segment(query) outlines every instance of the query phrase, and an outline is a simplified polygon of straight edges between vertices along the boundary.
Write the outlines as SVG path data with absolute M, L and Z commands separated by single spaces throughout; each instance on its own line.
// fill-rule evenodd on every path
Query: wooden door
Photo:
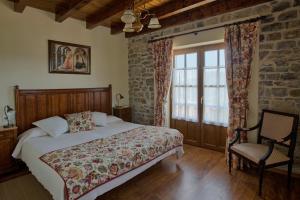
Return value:
M 222 44 L 214 45 L 206 46 L 201 49 L 201 68 L 203 76 L 202 89 L 202 118 L 202 146 L 208 148 L 215 150 L 221 151 L 225 150 L 227 130 L 226 126 L 228 122 L 228 98 L 226 82 L 225 67 L 225 52 L 223 43 Z
M 201 106 L 199 106 L 201 95 L 201 87 L 198 87 L 199 81 L 202 77 L 200 67 L 200 61 L 199 63 L 200 56 L 197 48 L 192 48 L 190 49 L 178 50 L 174 52 L 174 62 L 173 79 L 171 91 L 171 103 L 170 107 L 171 112 L 170 117 L 170 123 L 171 127 L 179 130 L 184 136 L 184 141 L 185 143 L 197 146 L 201 146 L 201 114 Z M 176 93 L 182 92 L 183 99 L 175 99 L 178 97 Z
M 202 46 L 195 48 L 174 51 L 174 61 L 173 80 L 171 92 L 171 106 L 170 123 L 171 127 L 179 130 L 184 136 L 184 142 L 191 145 L 200 146 L 211 149 L 220 151 L 224 151 L 227 131 L 226 124 L 224 119 L 218 119 L 218 117 L 210 117 L 209 114 L 214 112 L 214 107 L 218 110 L 220 109 L 219 100 L 215 102 L 210 102 L 208 96 L 208 92 L 216 91 L 218 95 L 215 95 L 216 99 L 220 98 L 219 91 L 222 91 L 222 95 L 227 94 L 226 83 L 224 85 L 225 76 L 224 44 L 219 44 L 217 45 Z M 178 98 L 176 92 L 181 87 L 185 92 L 185 98 L 182 102 L 185 112 L 188 106 L 192 102 L 186 94 L 190 87 L 197 87 L 196 106 L 195 105 L 197 116 L 195 119 L 190 120 L 186 113 L 182 114 L 174 113 L 174 109 L 178 113 L 178 100 L 174 100 L 174 98 Z M 197 74 L 197 84 L 190 85 L 191 81 L 187 79 L 194 79 L 196 75 L 187 75 L 191 69 L 194 69 L 194 73 Z M 177 80 L 180 73 L 183 74 L 184 80 L 181 82 Z M 228 110 L 228 105 L 223 108 Z M 195 61 L 191 58 L 193 54 Z M 209 66 L 210 62 L 213 66 Z M 181 70 L 183 72 L 177 72 Z

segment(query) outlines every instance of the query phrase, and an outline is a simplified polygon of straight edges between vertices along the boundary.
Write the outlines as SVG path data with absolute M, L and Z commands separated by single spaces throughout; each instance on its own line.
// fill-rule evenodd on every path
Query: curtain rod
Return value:
M 209 27 L 191 31 L 180 33 L 167 35 L 165 36 L 160 36 L 155 38 L 155 36 L 154 36 L 147 42 L 150 43 L 161 40 L 169 38 L 172 38 L 185 35 L 193 34 L 197 35 L 196 34 L 200 32 L 205 31 L 211 30 L 224 27 L 231 25 L 236 25 L 249 22 L 254 22 L 263 19 L 264 19 L 269 16 L 267 15 L 263 15 L 265 16 L 259 16 L 248 18 L 243 18 L 245 19 L 241 21 L 241 20 L 234 22 L 226 23 L 222 23 L 224 24 Z

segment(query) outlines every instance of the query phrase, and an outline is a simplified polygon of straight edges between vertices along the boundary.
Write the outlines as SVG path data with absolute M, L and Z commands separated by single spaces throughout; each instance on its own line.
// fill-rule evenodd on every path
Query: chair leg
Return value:
M 241 159 L 242 158 L 238 157 L 238 161 L 237 165 L 238 163 L 237 168 L 238 170 L 242 170 L 242 165 L 241 167 L 242 162 L 241 164 Z
M 259 171 L 259 177 L 260 175 L 259 180 L 259 196 L 263 195 L 262 194 L 262 192 L 263 178 L 265 165 L 263 163 L 261 166 L 260 164 Z
M 290 190 L 291 182 L 292 168 L 293 163 L 291 160 L 288 165 L 288 184 L 287 185 Z
M 229 149 L 228 153 L 229 161 L 228 160 L 229 164 L 228 162 L 229 168 L 229 172 L 231 175 L 232 161 L 232 153 Z

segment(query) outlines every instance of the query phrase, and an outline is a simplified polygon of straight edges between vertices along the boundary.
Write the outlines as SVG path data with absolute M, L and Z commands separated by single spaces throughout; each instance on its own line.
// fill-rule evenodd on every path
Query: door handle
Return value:
M 200 102 L 202 106 L 203 104 L 203 95 L 200 99 Z

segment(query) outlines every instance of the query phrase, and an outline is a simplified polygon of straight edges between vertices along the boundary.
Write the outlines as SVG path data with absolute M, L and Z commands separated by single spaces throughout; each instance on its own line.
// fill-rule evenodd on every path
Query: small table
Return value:
M 11 155 L 15 147 L 17 140 L 17 127 L 12 127 L 6 128 L 0 127 L 0 154 L 1 152 L 0 161 L 0 174 L 6 173 L 11 171 L 14 170 L 15 163 L 14 160 Z
M 129 107 L 114 107 L 113 110 L 113 115 L 120 118 L 125 121 L 130 122 L 132 121 L 131 110 L 131 108 Z

